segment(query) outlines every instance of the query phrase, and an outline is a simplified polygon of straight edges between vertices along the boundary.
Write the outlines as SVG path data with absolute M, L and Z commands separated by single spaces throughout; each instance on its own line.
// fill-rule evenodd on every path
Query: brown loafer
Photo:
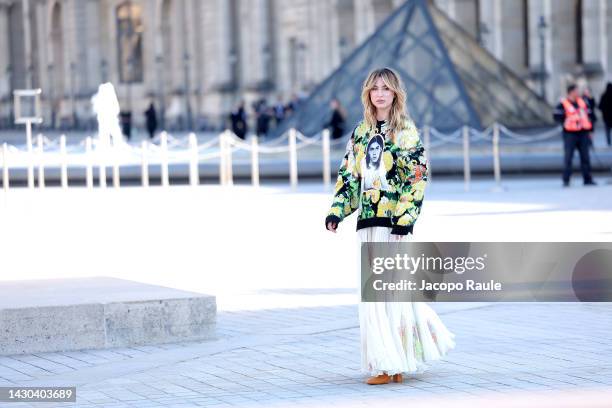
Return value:
M 381 374 L 383 375 L 374 376 L 367 379 L 366 383 L 371 385 L 386 384 L 390 382 L 392 377 L 387 374 Z
M 392 378 L 393 380 L 394 381 L 392 382 L 401 383 L 403 382 L 403 378 L 402 374 L 394 374 Z

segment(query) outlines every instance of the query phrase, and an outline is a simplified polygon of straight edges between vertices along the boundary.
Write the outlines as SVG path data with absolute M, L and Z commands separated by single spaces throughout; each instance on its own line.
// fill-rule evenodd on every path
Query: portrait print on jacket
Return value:
M 362 160 L 361 166 L 363 182 L 363 191 L 372 189 L 379 190 L 389 190 L 389 185 L 386 176 L 386 169 L 384 165 L 381 165 L 383 161 L 384 144 L 384 140 L 381 134 L 375 134 L 369 141 L 367 145 L 365 157 Z

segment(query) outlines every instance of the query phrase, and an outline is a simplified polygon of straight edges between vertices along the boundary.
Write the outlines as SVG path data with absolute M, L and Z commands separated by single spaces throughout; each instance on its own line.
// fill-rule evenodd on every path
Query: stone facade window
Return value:
M 143 38 L 144 26 L 142 20 L 142 9 L 141 5 L 127 1 L 116 7 L 117 39 L 119 77 L 121 82 L 143 82 Z

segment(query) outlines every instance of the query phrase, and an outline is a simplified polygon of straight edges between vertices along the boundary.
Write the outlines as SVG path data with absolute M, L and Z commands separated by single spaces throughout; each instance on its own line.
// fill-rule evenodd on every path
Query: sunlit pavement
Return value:
M 0 218 L 3 280 L 96 276 L 111 276 L 217 295 L 218 309 L 218 340 L 156 346 L 0 357 L 0 385 L 77 385 L 78 406 L 242 406 L 331 405 L 440 406 L 447 404 L 426 399 L 494 395 L 518 404 L 528 393 L 549 391 L 557 402 L 553 406 L 597 406 L 583 398 L 580 403 L 560 394 L 562 390 L 594 392 L 602 387 L 610 394 L 612 383 L 612 306 L 608 303 L 546 303 L 431 304 L 457 338 L 457 348 L 423 374 L 409 378 L 402 384 L 366 386 L 360 373 L 356 296 L 357 279 L 355 217 L 342 223 L 336 235 L 324 230 L 323 218 L 331 202 L 331 192 L 324 192 L 320 184 L 303 184 L 293 193 L 283 184 L 255 189 L 244 185 L 225 190 L 217 186 L 106 190 L 48 188 L 44 191 L 16 189 L 2 195 Z M 434 180 L 427 189 L 424 209 L 415 229 L 415 241 L 609 241 L 612 233 L 612 187 L 602 175 L 597 187 L 582 187 L 575 175 L 573 187 L 563 190 L 559 177 L 504 180 L 504 191 L 494 192 L 491 180 L 473 181 L 467 193 L 462 182 Z

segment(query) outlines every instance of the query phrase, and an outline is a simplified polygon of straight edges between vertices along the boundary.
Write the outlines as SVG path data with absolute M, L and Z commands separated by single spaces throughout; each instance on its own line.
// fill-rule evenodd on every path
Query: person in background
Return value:
M 554 120 L 563 125 L 564 153 L 564 169 L 562 177 L 564 188 L 569 186 L 572 169 L 572 165 L 573 153 L 576 148 L 579 152 L 584 186 L 597 184 L 593 181 L 591 174 L 589 151 L 589 142 L 590 134 L 593 129 L 593 114 L 588 105 L 579 95 L 578 89 L 575 84 L 570 84 L 567 89 L 567 95 L 556 107 L 553 113 Z
M 145 111 L 146 125 L 147 131 L 149 134 L 150 139 L 154 139 L 153 138 L 157 129 L 158 124 L 156 111 L 153 102 L 150 102 L 148 109 Z
M 594 98 L 593 98 L 589 88 L 585 86 L 582 92 L 582 99 L 587 103 L 588 107 L 592 114 L 592 130 L 589 134 L 589 147 L 593 147 L 593 134 L 597 120 L 595 112 L 596 103 Z
M 344 126 L 346 118 L 345 112 L 340 103 L 338 99 L 334 98 L 331 102 L 330 105 L 332 109 L 332 114 L 330 119 L 326 127 L 331 129 L 331 139 L 338 139 L 342 137 L 344 132 Z
M 269 108 L 265 99 L 262 99 L 258 105 L 256 113 L 257 114 L 256 127 L 257 136 L 262 138 L 266 137 L 269 130 L 269 126 L 271 118 L 271 113 Z
M 611 145 L 612 117 L 612 82 L 608 82 L 606 89 L 602 95 L 599 104 L 599 108 L 602 114 L 603 121 L 605 126 L 606 139 L 608 147 L 612 146 Z
M 242 139 L 246 139 L 246 134 L 248 130 L 247 121 L 247 117 L 246 112 L 244 108 L 244 101 L 240 101 L 236 109 L 230 114 L 230 118 L 232 130 L 236 136 Z
M 279 95 L 277 102 L 274 106 L 274 111 L 275 125 L 278 126 L 280 122 L 284 119 L 285 115 L 285 109 L 280 96 Z

